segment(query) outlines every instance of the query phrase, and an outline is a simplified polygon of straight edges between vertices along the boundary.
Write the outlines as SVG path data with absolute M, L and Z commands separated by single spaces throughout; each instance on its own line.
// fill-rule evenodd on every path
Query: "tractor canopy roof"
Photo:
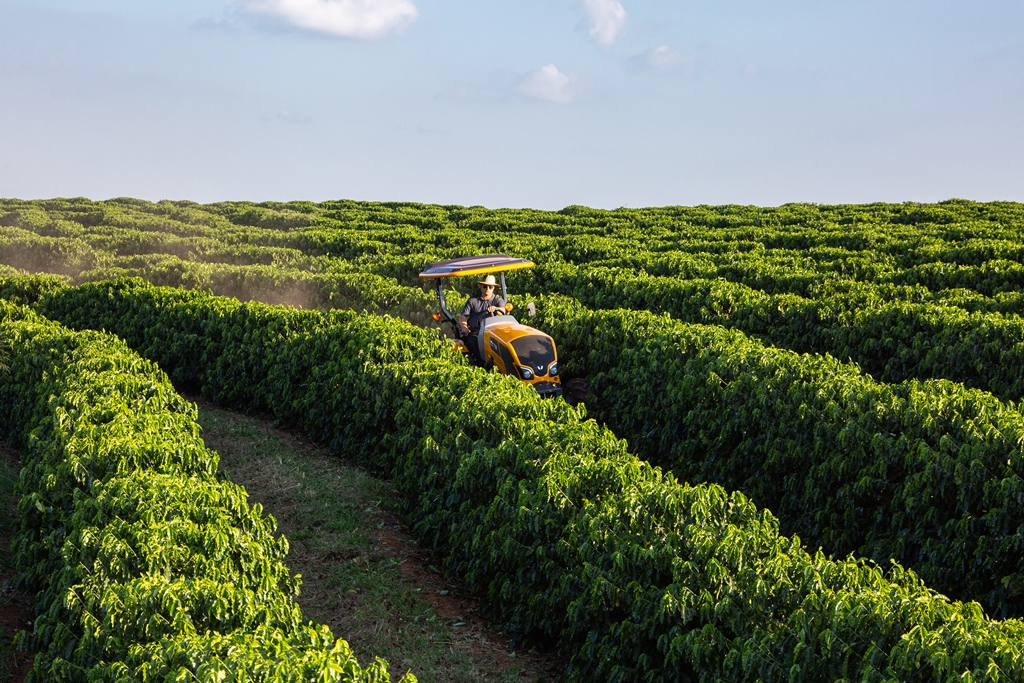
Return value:
M 530 260 L 498 254 L 464 257 L 433 263 L 426 267 L 418 276 L 423 279 L 432 279 L 467 276 L 529 268 L 533 267 L 534 263 Z

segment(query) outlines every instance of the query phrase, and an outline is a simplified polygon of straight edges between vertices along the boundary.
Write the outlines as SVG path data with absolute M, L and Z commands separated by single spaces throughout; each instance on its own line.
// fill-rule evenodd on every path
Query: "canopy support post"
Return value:
M 437 280 L 437 292 L 442 313 L 447 321 L 453 325 L 457 338 L 462 338 L 462 331 L 459 326 L 452 313 L 448 310 L 444 292 L 443 279 L 439 278 Z

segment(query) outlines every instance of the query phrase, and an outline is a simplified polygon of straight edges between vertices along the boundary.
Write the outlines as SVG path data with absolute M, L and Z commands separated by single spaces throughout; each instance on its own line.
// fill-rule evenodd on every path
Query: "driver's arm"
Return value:
M 460 328 L 463 332 L 467 334 L 470 332 L 468 324 L 468 318 L 472 312 L 472 296 L 464 306 L 458 320 Z

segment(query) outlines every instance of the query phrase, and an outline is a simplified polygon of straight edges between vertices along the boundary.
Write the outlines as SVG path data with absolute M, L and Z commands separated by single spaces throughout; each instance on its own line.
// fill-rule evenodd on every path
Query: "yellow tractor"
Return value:
M 533 261 L 498 254 L 459 258 L 430 264 L 418 275 L 421 279 L 435 283 L 441 311 L 433 316 L 436 321 L 446 321 L 452 325 L 457 349 L 468 356 L 471 363 L 487 369 L 493 368 L 504 374 L 511 375 L 531 385 L 544 397 L 562 396 L 555 342 L 549 335 L 527 325 L 522 324 L 511 315 L 512 305 L 506 302 L 504 315 L 497 311 L 481 319 L 479 330 L 475 336 L 463 330 L 456 317 L 448 309 L 445 298 L 444 283 L 447 278 L 499 274 L 502 300 L 508 301 L 504 272 L 533 267 Z M 531 316 L 534 311 L 532 304 L 527 309 Z

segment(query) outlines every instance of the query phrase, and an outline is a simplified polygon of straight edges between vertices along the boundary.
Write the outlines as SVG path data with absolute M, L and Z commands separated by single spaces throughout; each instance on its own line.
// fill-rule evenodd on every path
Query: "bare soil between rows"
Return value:
M 250 504 L 260 503 L 278 521 L 278 531 L 288 537 L 291 548 L 286 561 L 292 573 L 302 574 L 302 586 L 298 601 L 305 617 L 330 626 L 336 637 L 345 638 L 363 665 L 377 655 L 388 661 L 393 681 L 409 670 L 423 680 L 557 681 L 561 678 L 567 660 L 557 653 L 510 647 L 509 638 L 485 618 L 485 603 L 456 582 L 447 580 L 439 573 L 429 552 L 419 546 L 393 505 L 399 497 L 388 484 L 319 447 L 299 432 L 275 426 L 268 417 L 256 418 L 224 410 L 194 395 L 188 398 L 198 404 L 205 442 L 221 455 L 221 469 L 235 482 L 248 489 Z M 359 514 L 357 532 L 369 535 L 368 545 L 324 546 L 321 530 L 327 526 L 307 512 L 324 495 L 352 501 Z M 331 484 L 344 481 L 355 470 L 391 499 L 391 505 L 368 500 L 348 484 Z M 316 473 L 316 483 L 303 479 L 308 472 L 289 471 L 277 448 L 300 454 L 303 463 Z M 418 638 L 429 652 L 407 654 L 401 649 Z M 367 579 L 351 576 L 355 568 L 378 577 Z M 368 580 L 384 582 L 379 590 L 365 584 Z M 382 604 L 367 606 L 369 599 Z M 421 598 L 427 611 L 417 605 Z M 223 424 L 213 424 L 213 415 Z

